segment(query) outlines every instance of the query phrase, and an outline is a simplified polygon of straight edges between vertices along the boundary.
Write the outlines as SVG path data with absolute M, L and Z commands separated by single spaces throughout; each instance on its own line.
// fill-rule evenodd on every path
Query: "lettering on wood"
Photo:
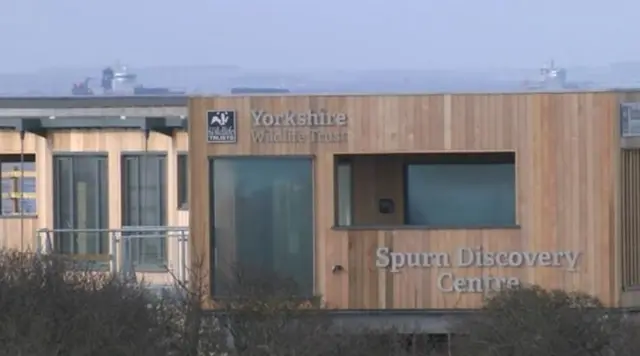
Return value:
M 299 112 L 290 111 L 277 114 L 270 113 L 263 110 L 251 110 L 252 126 L 251 137 L 253 142 L 260 143 L 304 143 L 308 142 L 323 143 L 333 143 L 346 142 L 348 138 L 347 126 L 348 118 L 345 113 L 329 113 L 324 110 Z
M 474 267 L 501 267 L 505 268 L 534 267 L 564 268 L 568 271 L 576 271 L 581 253 L 572 251 L 547 251 L 537 252 L 515 251 L 487 251 L 480 248 L 459 248 L 454 255 L 442 252 L 394 252 L 386 247 L 379 247 L 376 252 L 376 267 L 381 268 L 387 268 L 390 272 L 397 273 L 404 268 L 448 268 L 455 267 L 459 268 Z M 518 286 L 522 283 L 518 277 L 496 277 L 490 276 L 458 278 L 451 272 L 443 272 L 438 275 L 436 282 L 438 289 L 444 292 L 481 292 Z

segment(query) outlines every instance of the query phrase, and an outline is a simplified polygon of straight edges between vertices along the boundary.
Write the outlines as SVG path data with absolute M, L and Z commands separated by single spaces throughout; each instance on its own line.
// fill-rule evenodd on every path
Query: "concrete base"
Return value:
M 634 290 L 629 290 L 622 292 L 621 297 L 621 303 L 620 307 L 625 308 L 640 308 L 640 289 L 632 289 Z

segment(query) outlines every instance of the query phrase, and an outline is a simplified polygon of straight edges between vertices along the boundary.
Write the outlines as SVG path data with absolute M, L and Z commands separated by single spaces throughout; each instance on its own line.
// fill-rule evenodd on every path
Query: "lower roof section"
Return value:
M 173 130 L 187 130 L 187 121 L 186 117 L 175 116 L 163 117 L 123 116 L 109 117 L 102 116 L 90 117 L 57 117 L 44 117 L 12 118 L 6 117 L 0 118 L 0 129 L 4 129 L 15 130 L 19 132 L 28 132 L 44 136 L 51 130 L 92 129 L 138 129 L 158 132 L 170 135 Z
M 188 97 L 184 95 L 152 95 L 118 96 L 108 96 L 73 96 L 51 97 L 31 97 L 27 96 L 5 97 L 0 97 L 0 109 L 62 109 L 85 108 L 110 108 L 133 107 L 172 107 L 179 106 L 186 107 L 188 102 Z

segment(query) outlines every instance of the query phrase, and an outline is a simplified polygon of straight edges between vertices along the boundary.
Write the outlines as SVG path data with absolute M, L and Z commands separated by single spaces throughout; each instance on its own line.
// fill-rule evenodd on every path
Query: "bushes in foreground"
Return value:
M 582 293 L 569 293 L 557 290 L 548 291 L 534 285 L 531 287 L 506 290 L 488 299 L 481 311 L 457 330 L 460 336 L 453 345 L 455 354 L 485 356 L 531 356 L 535 355 L 562 356 L 611 356 L 640 355 L 640 344 L 637 339 L 640 335 L 637 322 L 621 311 L 605 308 L 598 299 Z
M 587 295 L 545 290 L 535 287 L 507 290 L 487 299 L 484 307 L 455 330 L 455 336 L 409 335 L 390 330 L 380 331 L 369 330 L 347 331 L 335 325 L 321 307 L 319 300 L 296 299 L 294 286 L 276 276 L 244 271 L 232 279 L 237 283 L 228 289 L 235 298 L 221 299 L 215 316 L 201 309 L 202 296 L 183 290 L 179 298 L 156 298 L 143 284 L 122 280 L 115 276 L 87 271 L 69 273 L 69 261 L 55 257 L 5 251 L 0 253 L 0 355 L 43 356 L 129 356 L 204 356 L 232 354 L 246 356 L 326 356 L 428 355 L 529 356 L 568 356 L 638 355 L 640 350 L 638 329 L 631 319 L 621 313 L 605 309 L 598 300 Z
M 123 281 L 103 273 L 82 272 L 68 273 L 69 262 L 61 259 L 11 251 L 3 251 L 0 256 L 0 355 L 75 355 L 165 355 L 174 345 L 177 331 L 171 309 L 163 308 L 162 301 L 153 301 L 147 291 L 139 285 Z

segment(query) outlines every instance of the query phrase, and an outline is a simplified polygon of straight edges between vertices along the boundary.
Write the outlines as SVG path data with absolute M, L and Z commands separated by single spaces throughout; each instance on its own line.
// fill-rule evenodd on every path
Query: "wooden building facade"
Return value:
M 635 304 L 634 288 L 640 284 L 640 154 L 635 139 L 621 136 L 621 116 L 633 119 L 640 116 L 622 103 L 640 100 L 637 94 L 612 92 L 445 95 L 193 97 L 189 102 L 190 207 L 191 258 L 211 276 L 209 288 L 214 298 L 229 292 L 238 269 L 272 273 L 294 279 L 301 293 L 321 295 L 329 307 L 344 309 L 459 309 L 479 307 L 484 296 L 511 285 L 528 284 L 591 293 L 610 306 Z
M 180 258 L 176 239 L 171 236 L 184 226 L 182 233 L 188 234 L 187 168 L 186 97 L 77 97 L 73 98 L 0 98 L 0 166 L 2 173 L 2 214 L 0 218 L 0 247 L 24 250 L 49 250 L 72 255 L 79 259 L 105 264 L 124 255 L 124 249 L 140 271 L 161 271 L 166 266 L 177 270 Z M 125 236 L 137 236 L 130 245 L 113 246 Z

